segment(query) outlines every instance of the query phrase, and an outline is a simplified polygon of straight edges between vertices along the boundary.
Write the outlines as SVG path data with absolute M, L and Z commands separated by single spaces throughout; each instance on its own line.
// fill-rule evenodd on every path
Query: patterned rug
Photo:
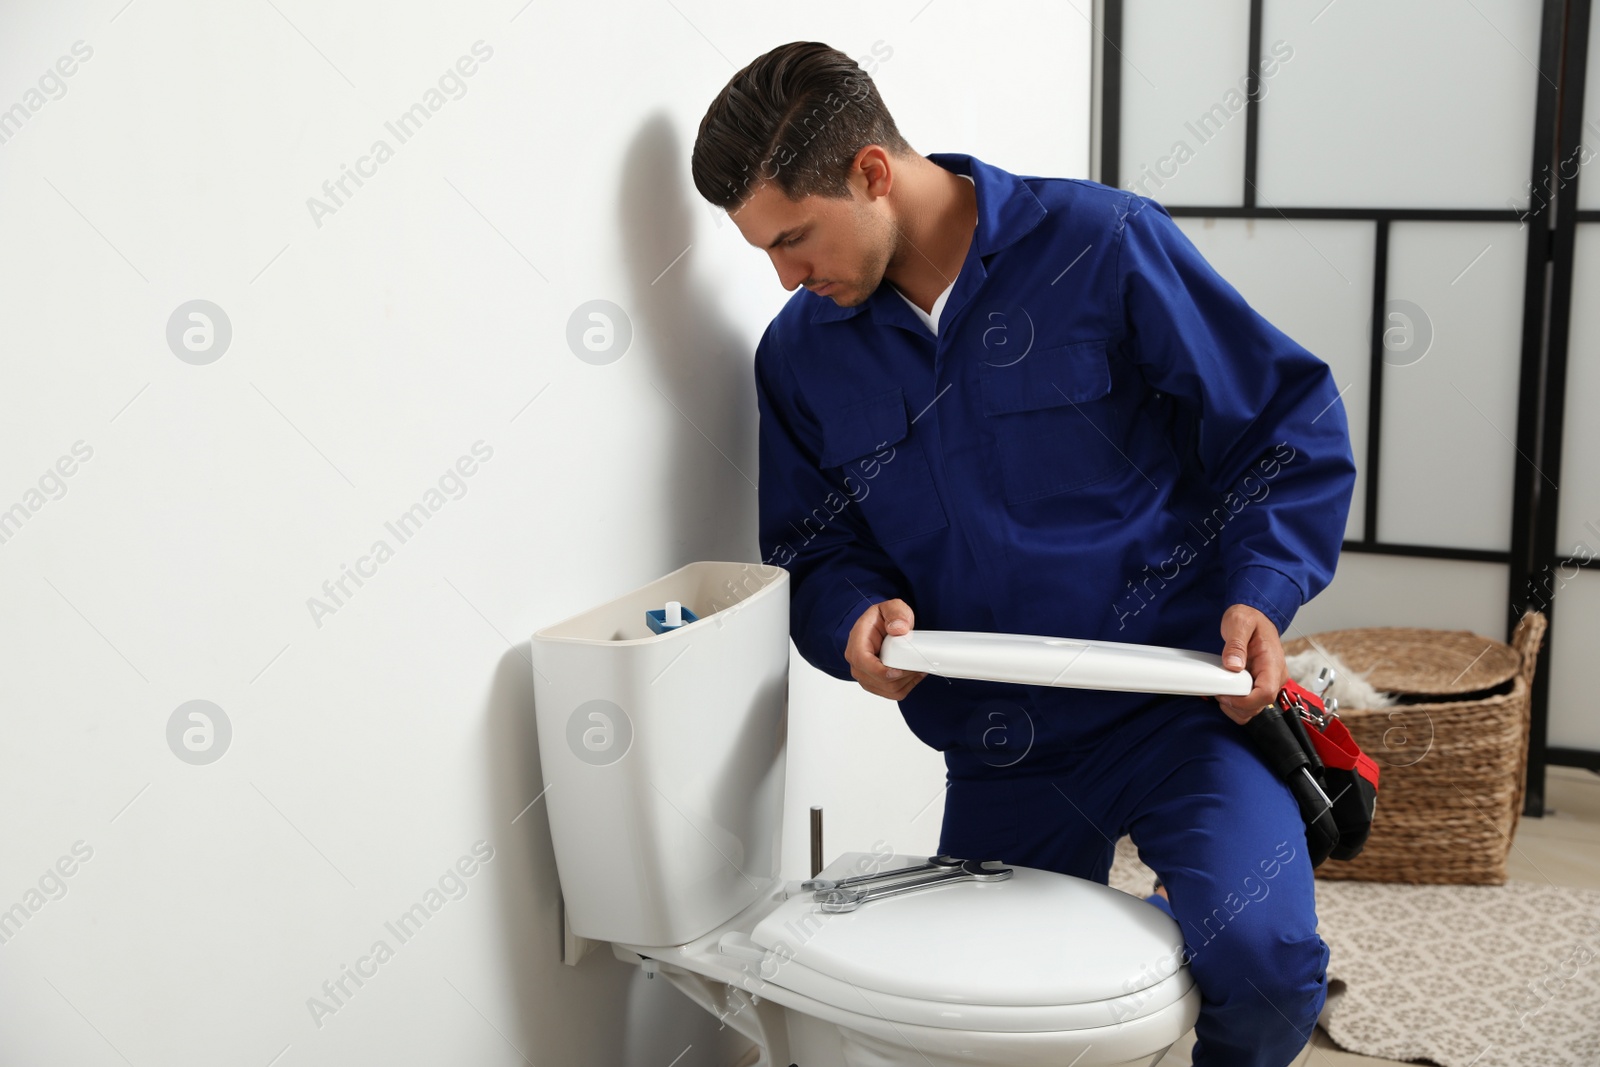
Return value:
M 1600 1063 L 1600 891 L 1515 882 L 1500 886 L 1420 886 L 1340 881 L 1318 881 L 1319 932 L 1330 947 L 1330 996 L 1320 1022 L 1334 1042 L 1349 1052 L 1390 1060 L 1431 1062 L 1446 1067 L 1594 1067 Z M 1148 895 L 1153 878 L 1126 837 L 1118 843 L 1111 885 L 1141 897 Z

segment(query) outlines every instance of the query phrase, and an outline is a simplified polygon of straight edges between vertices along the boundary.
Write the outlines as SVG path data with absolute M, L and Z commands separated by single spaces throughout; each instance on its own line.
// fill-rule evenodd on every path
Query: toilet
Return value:
M 607 942 L 615 956 L 672 985 L 757 1046 L 741 1067 L 1054 1067 L 1156 1063 L 1198 1018 L 1199 993 L 1182 961 L 1182 932 L 1164 912 L 1101 884 L 980 856 L 991 879 L 956 878 L 833 910 L 813 891 L 779 874 L 789 660 L 787 571 L 755 563 L 698 562 L 532 635 L 536 723 L 552 839 L 571 941 Z M 931 857 L 880 850 L 837 855 L 816 877 L 837 882 L 927 864 Z M 647 624 L 645 612 L 680 602 L 694 620 L 658 634 Z

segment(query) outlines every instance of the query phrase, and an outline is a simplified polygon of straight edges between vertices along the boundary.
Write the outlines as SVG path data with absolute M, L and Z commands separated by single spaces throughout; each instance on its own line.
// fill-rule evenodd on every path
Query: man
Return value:
M 1303 822 L 1286 787 L 1266 770 L 1238 726 L 1271 702 L 1287 675 L 1279 636 L 1298 608 L 1332 579 L 1355 479 L 1345 416 L 1328 367 L 1260 317 L 1203 259 L 1155 201 L 1086 181 L 1018 176 L 959 152 L 920 156 L 903 140 L 871 81 L 848 57 L 820 43 L 799 42 L 771 50 L 734 76 L 706 112 L 692 155 L 694 183 L 772 262 L 786 290 L 802 286 L 765 331 L 754 358 L 760 419 L 759 539 L 763 557 L 793 575 L 791 636 L 812 665 L 896 701 L 911 731 L 946 755 L 948 785 L 939 851 L 1106 880 L 1116 838 L 1127 832 L 1165 885 L 1202 998 L 1195 1064 L 1282 1067 L 1302 1050 L 1325 997 L 1327 948 L 1318 937 Z M 1244 698 L 1204 699 L 954 680 L 885 668 L 878 656 L 884 636 L 913 626 L 1108 639 L 1222 652 L 1226 667 L 1251 670 L 1256 687 Z

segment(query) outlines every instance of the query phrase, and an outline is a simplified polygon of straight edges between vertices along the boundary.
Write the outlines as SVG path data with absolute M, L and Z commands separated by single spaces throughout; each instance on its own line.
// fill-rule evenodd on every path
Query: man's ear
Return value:
M 860 149 L 853 160 L 849 179 L 858 179 L 862 182 L 861 190 L 866 199 L 875 199 L 888 195 L 893 183 L 893 164 L 885 149 L 881 145 L 869 144 Z

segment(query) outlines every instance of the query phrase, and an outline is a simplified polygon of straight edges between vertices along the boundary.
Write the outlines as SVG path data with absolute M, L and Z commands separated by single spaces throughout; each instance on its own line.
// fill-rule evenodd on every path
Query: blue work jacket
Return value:
M 1016 175 L 965 154 L 938 153 L 927 158 L 974 181 L 979 221 L 935 337 L 887 280 L 855 308 L 800 288 L 765 329 L 754 359 L 759 415 L 759 539 L 763 560 L 791 573 L 791 635 L 804 659 L 837 678 L 851 678 L 843 650 L 852 625 L 872 603 L 899 597 L 912 605 L 917 629 L 968 630 L 1115 640 L 1221 652 L 1221 616 L 1232 603 L 1257 607 L 1284 633 L 1298 608 L 1332 580 L 1356 477 L 1345 412 L 1329 367 L 1263 318 L 1206 262 L 1157 201 L 1089 181 Z M 1168 697 L 946 679 L 930 675 L 898 703 L 910 730 L 944 755 L 952 778 L 1051 772 L 1069 767 L 1109 732 Z

